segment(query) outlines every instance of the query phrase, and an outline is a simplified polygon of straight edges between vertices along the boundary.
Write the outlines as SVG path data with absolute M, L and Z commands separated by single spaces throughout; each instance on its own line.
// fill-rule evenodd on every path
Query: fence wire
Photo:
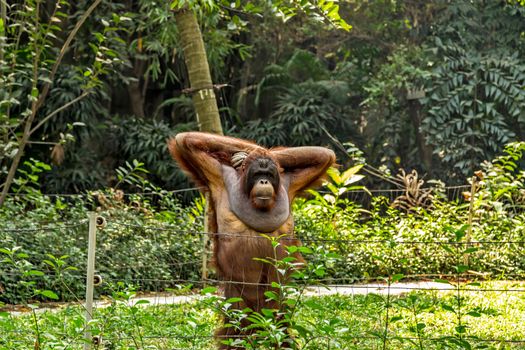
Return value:
M 177 256 L 177 251 L 165 252 L 161 250 L 187 237 L 196 237 L 197 245 L 203 236 L 233 239 L 253 240 L 269 239 L 264 237 L 224 232 L 210 234 L 199 230 L 189 230 L 176 226 L 151 226 L 109 220 L 107 227 L 100 228 L 99 250 L 118 251 L 118 243 L 105 248 L 106 239 L 120 231 L 123 245 L 129 236 L 120 229 L 129 229 L 143 241 L 151 239 L 152 244 L 144 247 L 153 249 L 153 255 L 172 271 L 180 271 L 179 276 L 151 277 L 152 262 L 129 261 L 111 265 L 118 271 L 121 267 L 129 276 L 123 276 L 110 269 L 97 269 L 104 283 L 97 287 L 100 293 L 110 296 L 100 297 L 93 314 L 95 329 L 100 334 L 106 347 L 122 344 L 131 344 L 139 348 L 155 346 L 162 349 L 208 349 L 214 341 L 213 332 L 220 322 L 213 308 L 198 291 L 205 286 L 241 285 L 263 287 L 273 287 L 270 283 L 222 280 L 215 278 L 179 278 L 188 269 L 198 270 L 202 261 L 199 257 L 203 247 L 195 246 L 194 255 Z M 310 340 L 316 346 L 334 347 L 334 342 L 341 342 L 342 349 L 356 349 L 371 346 L 384 349 L 413 348 L 411 343 L 425 344 L 424 349 L 431 344 L 458 340 L 481 344 L 498 344 L 517 349 L 525 346 L 525 337 L 516 336 L 477 336 L 452 330 L 466 325 L 465 318 L 470 316 L 466 304 L 469 298 L 482 298 L 489 293 L 498 293 L 500 301 L 506 309 L 511 309 L 514 296 L 525 300 L 525 274 L 502 271 L 500 279 L 510 279 L 516 282 L 500 283 L 494 274 L 471 270 L 437 273 L 402 273 L 402 283 L 393 279 L 397 272 L 394 266 L 388 274 L 373 276 L 334 276 L 291 281 L 291 285 L 304 293 L 304 298 L 323 298 L 334 294 L 350 298 L 350 304 L 358 304 L 361 298 L 381 297 L 381 307 L 366 312 L 361 320 L 371 328 L 361 334 L 313 335 Z M 35 342 L 51 344 L 58 338 L 63 340 L 60 348 L 69 349 L 85 347 L 82 337 L 87 326 L 81 322 L 85 309 L 83 295 L 68 284 L 70 280 L 85 280 L 84 266 L 75 266 L 77 270 L 66 271 L 46 270 L 44 275 L 33 275 L 26 270 L 9 269 L 0 263 L 0 287 L 10 281 L 41 281 L 52 278 L 56 280 L 55 287 L 67 291 L 74 301 L 67 306 L 70 313 L 62 322 L 76 324 L 73 330 L 66 327 L 50 336 L 38 329 L 38 322 L 30 323 L 29 329 L 7 329 L 0 337 L 0 347 L 15 344 L 22 346 Z M 432 301 L 438 307 L 443 299 L 457 301 L 457 310 L 450 314 L 457 318 L 449 332 L 438 337 L 429 335 L 411 336 L 404 329 L 392 329 L 396 313 L 400 311 L 401 303 L 415 293 L 429 294 L 442 293 Z M 396 245 L 450 247 L 449 258 L 459 263 L 464 257 L 458 248 L 475 247 L 479 249 L 468 256 L 490 257 L 494 247 L 514 245 L 520 248 L 525 247 L 525 240 L 485 240 L 479 241 L 363 239 L 334 239 L 298 237 L 305 246 L 319 246 L 333 244 L 343 250 L 350 246 L 381 245 L 386 259 Z M 3 232 L 13 234 L 31 234 L 61 232 L 86 227 L 86 219 L 75 223 L 64 223 L 27 228 L 0 228 Z M 187 304 L 177 320 L 166 321 L 167 333 L 150 327 L 164 317 L 166 307 L 180 303 Z M 330 320 L 317 320 L 344 324 L 343 314 L 353 309 L 339 309 L 327 312 L 334 317 Z M 502 326 L 497 318 L 498 310 L 488 310 L 483 315 L 494 318 L 494 326 Z M 523 318 L 504 325 L 509 333 L 522 322 Z M 338 268 L 353 262 L 343 254 Z M 0 327 L 5 327 L 5 320 L 14 320 L 3 315 L 0 319 Z M 198 322 L 198 314 L 208 314 L 205 322 Z M 2 309 L 12 312 L 21 309 L 11 305 Z M 44 316 L 37 309 L 32 316 L 42 320 Z M 346 329 L 355 326 L 356 319 L 349 319 Z M 168 233 L 168 237 L 158 238 L 156 233 Z M 296 237 L 281 237 L 283 243 Z M 183 294 L 177 299 L 177 290 Z M 486 283 L 478 286 L 475 281 Z M 148 286 L 148 290 L 140 290 L 144 286 Z M 148 317 L 140 316 L 148 311 Z M 315 349 L 306 345 L 304 349 Z

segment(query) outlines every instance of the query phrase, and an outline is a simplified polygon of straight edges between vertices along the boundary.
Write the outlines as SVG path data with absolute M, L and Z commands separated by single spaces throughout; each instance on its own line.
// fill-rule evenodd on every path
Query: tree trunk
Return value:
M 131 70 L 131 74 L 135 79 L 131 81 L 127 87 L 129 99 L 133 114 L 140 118 L 144 118 L 146 115 L 145 110 L 145 103 L 147 87 L 147 82 L 144 78 L 144 74 L 147 68 L 147 62 L 143 59 L 139 57 L 142 52 L 141 46 L 140 44 L 138 50 L 139 54 L 134 59 L 130 54 L 129 60 L 133 62 L 133 66 Z
M 409 113 L 411 120 L 416 132 L 416 141 L 420 157 L 423 163 L 423 166 L 429 175 L 433 174 L 432 173 L 432 150 L 430 146 L 426 144 L 425 136 L 420 132 L 421 120 L 421 105 L 417 99 L 412 99 L 408 101 Z
M 192 93 L 192 98 L 196 113 L 199 130 L 214 133 L 221 135 L 223 134 L 218 108 L 206 54 L 201 31 L 196 17 L 194 13 L 188 9 L 184 8 L 174 13 L 177 27 L 180 33 L 180 38 L 183 49 L 184 57 L 190 83 L 190 90 Z M 206 192 L 206 210 L 205 231 L 209 233 L 212 232 L 217 232 L 217 219 L 213 200 L 209 192 Z M 205 282 L 207 278 L 207 255 L 203 253 L 202 267 L 203 265 L 202 278 Z M 203 241 L 203 250 L 206 252 L 208 243 L 208 236 L 204 234 Z
M 222 135 L 223 134 L 216 100 L 213 85 L 201 32 L 195 14 L 191 11 L 187 9 L 181 9 L 175 13 L 175 18 L 180 34 L 180 39 L 182 45 L 192 93 L 192 98 L 197 116 L 197 120 L 200 130 L 214 133 Z
M 131 81 L 127 87 L 128 93 L 129 98 L 133 114 L 140 118 L 145 118 L 144 107 L 144 98 L 140 84 L 140 80 L 138 77 L 137 81 Z

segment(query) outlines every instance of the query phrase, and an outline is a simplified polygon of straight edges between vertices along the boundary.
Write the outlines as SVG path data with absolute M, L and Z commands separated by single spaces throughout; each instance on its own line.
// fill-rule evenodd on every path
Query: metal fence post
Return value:
M 89 322 L 92 320 L 94 289 L 95 261 L 96 238 L 97 220 L 97 216 L 95 212 L 88 212 L 89 224 L 88 251 L 86 285 L 86 290 L 85 307 L 86 311 L 85 322 L 85 340 L 84 349 L 87 350 L 91 349 L 92 345 L 92 337 Z
M 475 194 L 477 190 L 477 177 L 473 176 L 471 179 L 470 200 L 469 206 L 468 217 L 468 226 L 465 238 L 466 241 L 465 250 L 471 248 L 473 218 L 475 214 L 474 212 L 474 208 Z M 464 265 L 469 266 L 469 262 L 470 253 L 466 253 L 463 258 L 464 258 Z

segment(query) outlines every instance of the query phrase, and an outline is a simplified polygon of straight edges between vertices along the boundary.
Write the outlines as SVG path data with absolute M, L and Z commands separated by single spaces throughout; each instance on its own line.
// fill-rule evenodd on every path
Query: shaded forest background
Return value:
M 204 5 L 195 9 L 202 30 L 225 134 L 254 140 L 266 146 L 326 145 L 341 151 L 337 143 L 343 144 L 351 155 L 364 158 L 367 163 L 387 174 L 395 175 L 399 169 L 416 170 L 426 179 L 439 179 L 450 185 L 461 184 L 486 160 L 493 159 L 508 142 L 525 139 L 525 9 L 521 4 L 510 1 L 433 0 L 429 1 L 357 0 L 339 3 L 339 15 L 353 27 L 348 31 L 336 29 L 321 18 L 300 12 L 289 18 L 262 1 L 254 3 L 257 10 L 248 10 L 237 2 L 215 4 L 210 11 Z M 39 182 L 46 193 L 73 193 L 115 185 L 118 181 L 116 169 L 135 160 L 144 163 L 149 181 L 168 190 L 188 185 L 166 150 L 166 139 L 177 132 L 198 129 L 187 76 L 171 4 L 149 0 L 109 1 L 103 0 L 80 28 L 55 75 L 47 98 L 36 116 L 36 121 L 46 121 L 34 132 L 18 175 L 41 173 Z M 56 56 L 67 36 L 92 2 L 88 1 L 63 2 L 59 17 L 54 11 L 55 1 L 14 2 L 3 9 L 3 17 L 0 65 L 0 177 L 4 178 L 16 150 L 30 103 L 34 91 L 46 79 L 32 79 L 34 48 L 42 47 L 42 71 L 46 59 Z M 38 6 L 39 15 L 57 27 L 53 36 L 43 38 L 30 35 L 33 18 L 27 16 L 27 28 L 23 31 L 11 26 L 30 12 L 23 6 Z M 80 96 L 84 96 L 66 109 L 60 108 Z M 339 162 L 345 164 L 350 159 L 339 154 Z

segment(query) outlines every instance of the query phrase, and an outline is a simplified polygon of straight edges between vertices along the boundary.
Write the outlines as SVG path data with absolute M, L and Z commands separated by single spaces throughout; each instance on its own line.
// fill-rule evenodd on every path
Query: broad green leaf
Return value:
M 217 292 L 217 287 L 205 287 L 207 288 L 203 288 L 201 292 L 202 295 L 211 294 L 213 294 Z
M 404 278 L 404 274 L 396 274 L 391 277 L 392 282 L 398 282 L 402 279 Z
M 46 275 L 41 271 L 35 270 L 29 270 L 31 271 L 27 271 L 25 274 L 29 276 L 42 276 Z
M 49 290 L 42 290 L 44 291 L 40 291 L 39 294 L 45 297 L 50 299 L 57 300 L 59 299 L 58 295 L 54 292 Z
M 232 304 L 240 302 L 244 301 L 243 300 L 243 299 L 239 297 L 233 297 L 228 299 L 224 302 Z
M 268 299 L 272 300 L 277 301 L 279 300 L 278 296 L 275 292 L 271 291 L 267 291 L 263 293 Z

